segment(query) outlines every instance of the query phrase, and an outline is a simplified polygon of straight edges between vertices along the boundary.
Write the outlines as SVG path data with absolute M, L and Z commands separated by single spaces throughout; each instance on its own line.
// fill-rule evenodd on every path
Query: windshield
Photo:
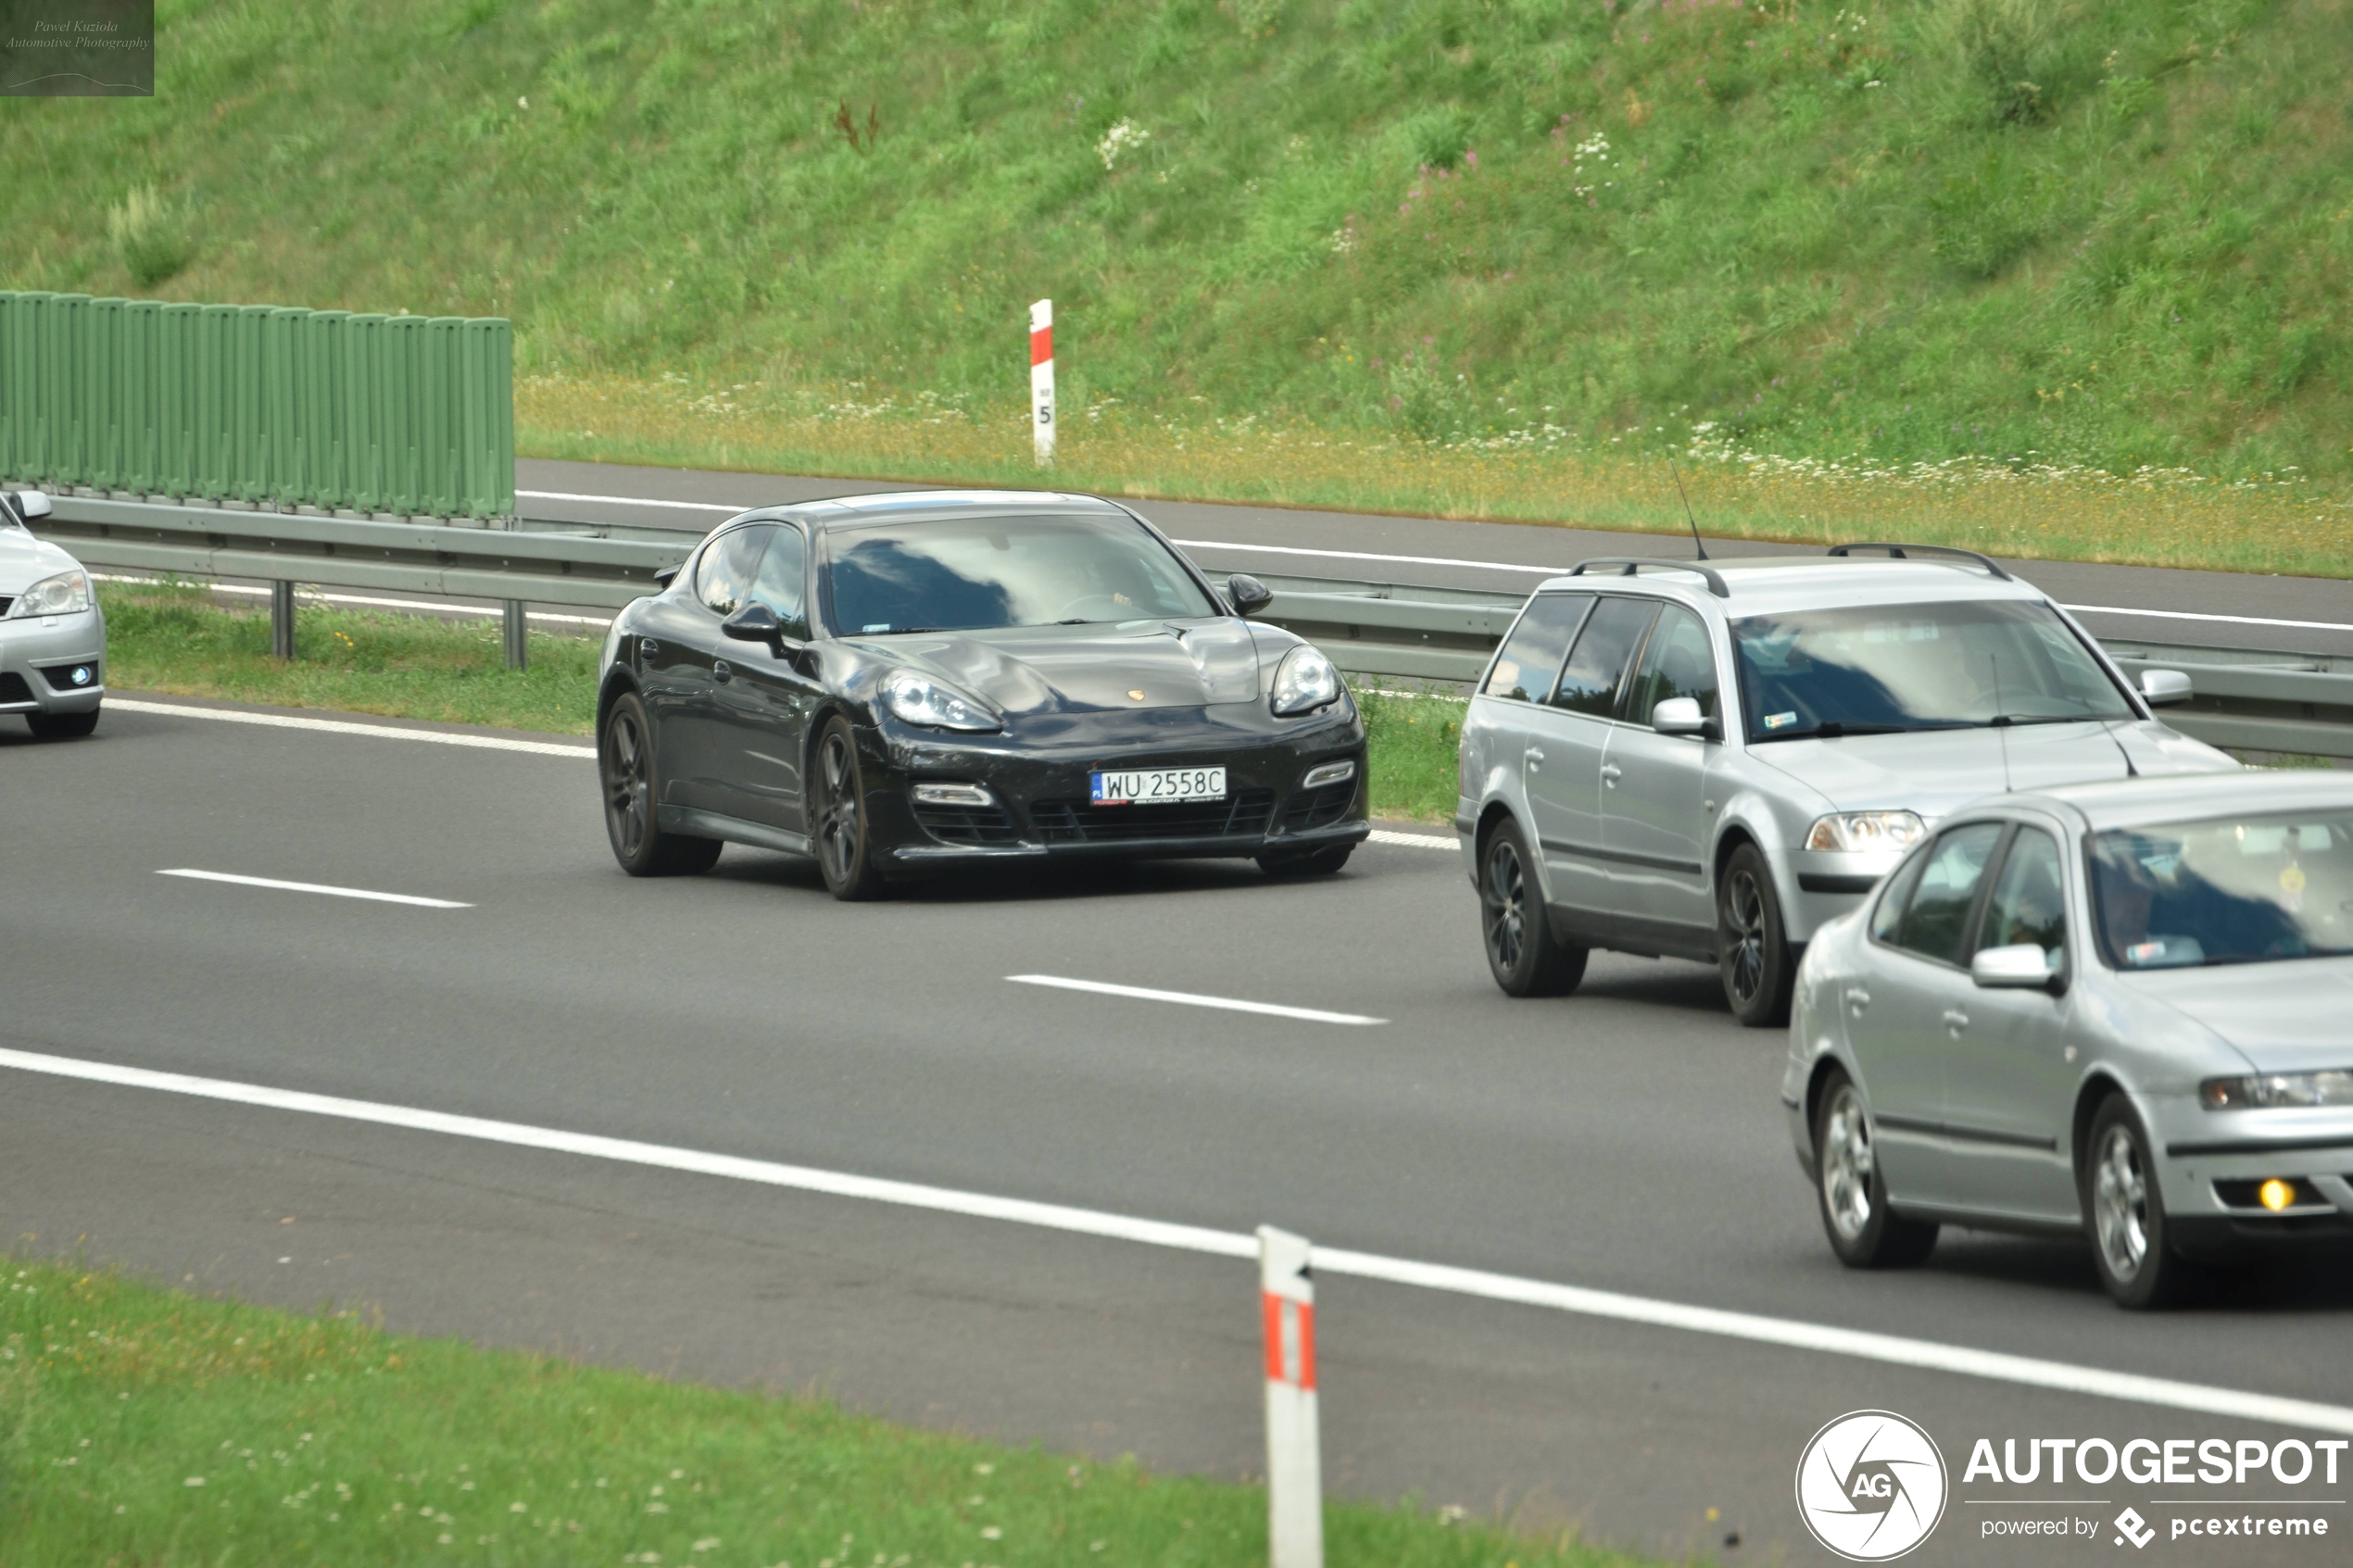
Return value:
M 2095 909 L 2102 943 L 2110 964 L 2123 970 L 2198 966 L 2331 956 L 2353 951 L 2353 809 L 2332 808 L 2299 812 L 2242 816 L 2095 834 L 2088 840 Z
M 1949 601 L 1911 605 L 1846 607 L 1750 617 L 1731 622 L 1750 742 L 1988 725 L 2135 718 L 2125 697 L 2061 619 L 2045 604 L 2017 601 Z
M 1216 616 L 1222 613 L 1160 541 L 1129 519 L 1063 516 L 934 520 L 839 531 L 831 534 L 824 585 L 835 630 L 846 635 Z

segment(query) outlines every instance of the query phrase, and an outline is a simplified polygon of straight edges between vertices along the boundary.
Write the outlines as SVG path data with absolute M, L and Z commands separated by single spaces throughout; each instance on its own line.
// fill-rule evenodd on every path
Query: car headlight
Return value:
M 1327 657 L 1312 645 L 1302 644 L 1285 655 L 1276 672 L 1271 699 L 1273 712 L 1278 716 L 1296 716 L 1327 705 L 1339 697 L 1341 688 L 1340 674 Z
M 93 599 L 89 579 L 82 570 L 72 570 L 36 582 L 19 596 L 9 612 L 11 617 L 45 616 L 86 611 L 92 607 Z
M 2311 1108 L 2353 1105 L 2353 1068 L 2279 1074 L 2259 1074 L 2207 1079 L 2200 1084 L 2199 1102 L 2208 1110 Z
M 887 677 L 881 687 L 882 697 L 890 713 L 906 722 L 927 727 L 971 732 L 995 731 L 1001 727 L 1000 720 L 978 702 L 948 685 L 911 671 L 901 670 Z
M 1906 848 L 1919 839 L 1926 831 L 1920 817 L 1909 810 L 1837 813 L 1821 817 L 1813 823 L 1804 847 L 1810 851 L 1876 852 Z

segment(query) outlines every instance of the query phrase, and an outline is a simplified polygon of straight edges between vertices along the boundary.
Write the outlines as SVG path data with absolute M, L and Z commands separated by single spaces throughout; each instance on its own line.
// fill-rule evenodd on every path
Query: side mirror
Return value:
M 1273 592 L 1253 576 L 1237 573 L 1227 579 L 1228 596 L 1237 614 L 1244 617 L 1255 614 L 1273 603 Z
M 53 510 L 51 497 L 37 489 L 15 493 L 12 498 L 14 511 L 19 521 L 29 523 L 32 520 L 49 517 Z
M 723 634 L 736 640 L 778 644 L 783 638 L 782 623 L 774 609 L 764 603 L 755 602 L 745 605 L 723 622 Z
M 652 579 L 658 589 L 667 589 L 679 574 L 683 565 L 674 564 L 658 568 L 651 573 Z
M 1979 987 L 2030 989 L 2048 987 L 2058 973 L 2051 955 L 2041 947 L 2031 943 L 1980 949 L 1971 960 L 1971 978 Z
M 2147 669 L 2141 672 L 2139 684 L 2142 696 L 2152 707 L 2174 705 L 2186 701 L 2193 696 L 2193 684 L 2188 675 L 2179 671 Z
M 1714 721 L 1704 715 L 1697 700 L 1689 696 L 1665 699 L 1654 708 L 1650 722 L 1655 732 L 1662 734 L 1714 737 L 1720 733 Z

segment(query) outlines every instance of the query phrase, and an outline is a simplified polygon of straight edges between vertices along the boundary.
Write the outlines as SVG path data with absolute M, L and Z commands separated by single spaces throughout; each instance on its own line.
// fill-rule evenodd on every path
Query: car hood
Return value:
M 2239 1050 L 2260 1072 L 2287 1072 L 2353 1067 L 2353 1034 L 2345 1022 L 2353 1011 L 2353 957 L 2298 960 L 2164 971 L 2128 972 L 2118 975 L 2120 984 L 2186 1015 Z
M 1771 742 L 1751 746 L 1750 757 L 1821 793 L 1831 810 L 1910 809 L 1932 822 L 1969 802 L 1991 795 L 2126 777 L 2125 756 L 2139 774 L 2155 775 L 2228 771 L 2239 765 L 2226 755 L 2154 721 L 2034 725 Z
M 0 529 L 0 596 L 14 596 L 41 579 L 72 569 L 78 562 L 65 550 L 13 527 Z
M 1251 626 L 1223 618 L 1014 628 L 850 641 L 984 697 L 1007 713 L 1140 709 L 1255 702 L 1262 692 L 1259 649 Z

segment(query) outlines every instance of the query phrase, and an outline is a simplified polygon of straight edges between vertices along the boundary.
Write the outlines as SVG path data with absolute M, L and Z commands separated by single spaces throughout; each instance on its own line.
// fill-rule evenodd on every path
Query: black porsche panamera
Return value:
M 634 602 L 614 620 L 599 666 L 598 756 L 609 837 L 621 866 L 636 876 L 701 872 L 730 841 L 814 856 L 837 897 L 862 898 L 943 864 L 1075 856 L 1253 858 L 1272 874 L 1331 873 L 1366 834 L 1365 728 L 1345 684 L 1325 656 L 1293 633 L 1244 619 L 1270 602 L 1265 587 L 1242 575 L 1216 587 L 1149 523 L 1115 502 L 1063 494 L 927 492 L 869 495 L 750 510 L 715 529 L 658 594 Z

